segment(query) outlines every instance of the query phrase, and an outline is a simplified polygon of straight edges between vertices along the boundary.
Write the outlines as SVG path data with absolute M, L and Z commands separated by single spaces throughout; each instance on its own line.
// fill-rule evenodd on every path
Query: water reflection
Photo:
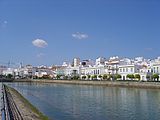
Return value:
M 113 87 L 95 86 L 75 85 L 53 84 L 26 83 L 12 83 L 11 86 L 15 88 L 21 93 L 36 106 L 43 112 L 51 118 L 57 120 L 135 120 L 139 119 L 146 120 L 160 120 L 160 90 L 147 89 L 127 88 Z

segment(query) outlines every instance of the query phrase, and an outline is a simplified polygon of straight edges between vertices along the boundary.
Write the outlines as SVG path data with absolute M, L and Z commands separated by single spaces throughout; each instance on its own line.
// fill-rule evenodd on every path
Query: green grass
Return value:
M 39 116 L 40 120 L 49 120 L 49 118 L 42 113 L 34 106 L 25 98 L 16 90 L 15 89 L 8 86 L 6 86 L 10 91 L 14 92 L 19 99 L 25 104 L 25 106 L 29 108 L 35 113 Z

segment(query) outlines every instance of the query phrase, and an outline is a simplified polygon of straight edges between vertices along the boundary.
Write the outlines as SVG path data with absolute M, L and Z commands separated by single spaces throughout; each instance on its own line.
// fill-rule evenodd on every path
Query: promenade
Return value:
M 1 111 L 2 107 L 2 99 L 0 99 L 0 120 L 2 119 L 2 115 Z M 2 83 L 0 83 L 0 98 L 2 98 Z
M 39 110 L 35 107 L 26 99 L 17 91 L 14 89 L 5 85 L 3 87 L 4 91 L 2 91 L 6 94 L 4 96 L 5 104 L 5 112 L 6 116 L 5 117 L 4 115 L 5 119 L 9 119 L 8 118 L 12 120 L 23 120 L 21 119 L 26 120 L 48 120 L 48 117 L 43 115 Z

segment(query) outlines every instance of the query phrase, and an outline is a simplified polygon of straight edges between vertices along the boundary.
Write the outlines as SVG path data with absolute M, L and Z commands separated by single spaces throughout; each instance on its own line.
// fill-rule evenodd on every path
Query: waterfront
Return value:
M 1 108 L 0 115 L 0 120 L 2 117 L 2 99 L 0 99 L 0 110 Z M 2 83 L 0 83 L 0 98 L 2 98 Z
M 9 83 L 9 85 L 13 87 L 19 91 L 25 97 L 41 111 L 52 119 L 57 120 L 114 120 L 132 120 L 140 119 L 151 120 L 149 119 L 156 120 L 160 120 L 160 89 L 144 89 L 132 88 L 110 87 L 101 86 L 79 85 L 57 84 L 28 83 Z

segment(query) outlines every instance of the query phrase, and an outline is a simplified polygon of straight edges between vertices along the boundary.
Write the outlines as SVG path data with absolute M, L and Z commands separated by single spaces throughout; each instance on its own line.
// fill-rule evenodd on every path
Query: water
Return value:
M 55 84 L 45 84 L 13 83 L 9 84 L 16 89 L 22 94 L 33 104 L 41 111 L 52 119 L 57 120 L 160 120 L 160 90 L 149 89 L 125 88 L 115 87 L 93 86 L 77 85 Z

